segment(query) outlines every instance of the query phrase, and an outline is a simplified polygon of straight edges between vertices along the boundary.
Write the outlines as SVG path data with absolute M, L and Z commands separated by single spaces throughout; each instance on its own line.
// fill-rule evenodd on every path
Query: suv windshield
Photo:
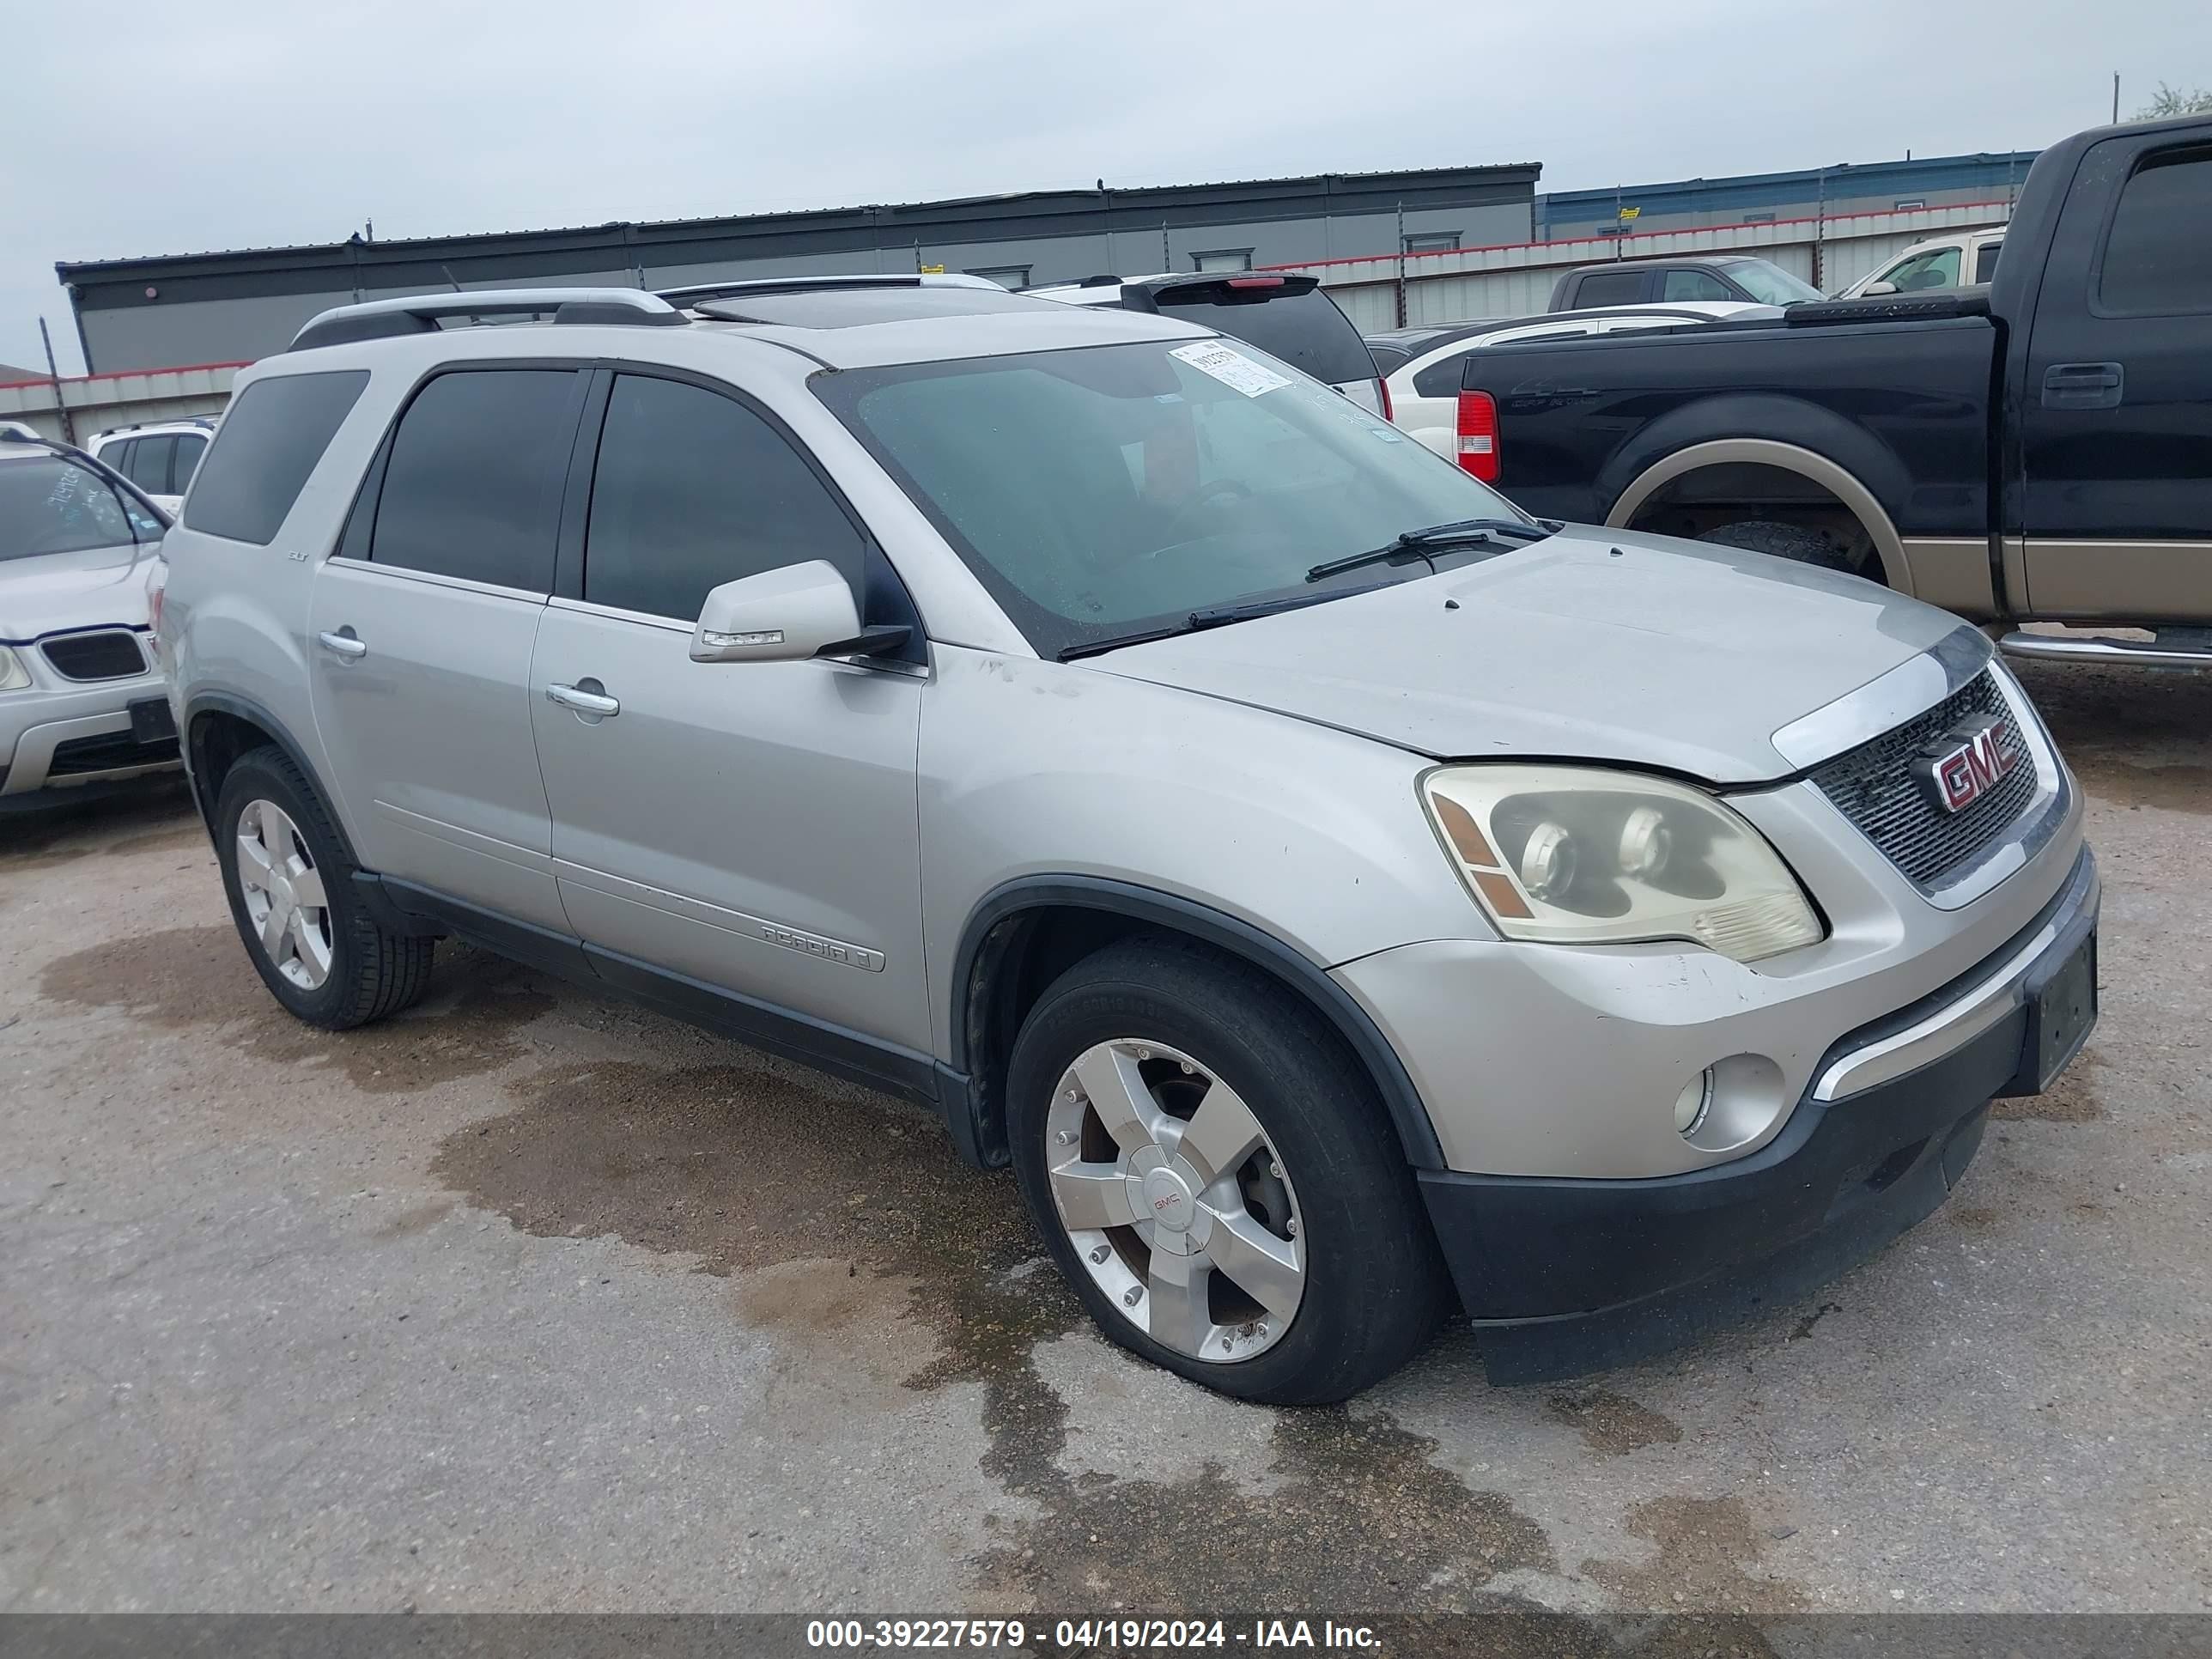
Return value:
M 1727 267 L 1728 276 L 1762 303 L 1782 306 L 1825 298 L 1817 289 L 1775 264 L 1761 258 L 1731 262 Z
M 841 371 L 815 377 L 811 385 L 959 551 L 1042 655 L 1186 620 L 1193 611 L 1278 596 L 1315 594 L 1305 576 L 1312 566 L 1383 546 L 1407 532 L 1471 517 L 1522 518 L 1492 490 L 1341 396 L 1251 349 L 1214 338 L 1182 344 L 1157 342 Z M 1390 568 L 1323 579 L 1333 587 L 1364 587 L 1392 577 Z M 1428 574 L 1427 562 L 1395 567 L 1400 578 Z
M 65 457 L 52 454 L 0 459 L 0 561 L 133 544 L 159 538 L 164 532 L 161 521 L 93 471 Z

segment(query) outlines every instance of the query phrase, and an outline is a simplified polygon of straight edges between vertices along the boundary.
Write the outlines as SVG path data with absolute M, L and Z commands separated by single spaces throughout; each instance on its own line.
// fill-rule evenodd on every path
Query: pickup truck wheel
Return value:
M 436 940 L 392 934 L 380 927 L 361 904 L 337 830 L 313 787 L 282 750 L 266 745 L 242 756 L 224 775 L 215 817 L 220 866 L 233 915 L 250 960 L 279 1004 L 304 1022 L 328 1030 L 344 1030 L 389 1016 L 418 1000 L 428 983 Z
M 1009 1071 L 1009 1124 L 1019 1184 L 1054 1260 L 1105 1335 L 1135 1353 L 1230 1395 L 1279 1405 L 1340 1401 L 1399 1368 L 1431 1334 L 1443 1304 L 1444 1274 L 1407 1165 L 1370 1083 L 1291 993 L 1231 959 L 1165 940 L 1131 940 L 1109 948 L 1071 968 L 1036 1004 L 1017 1039 Z
M 1832 533 L 1777 521 L 1751 520 L 1720 526 L 1699 535 L 1698 540 L 1750 550 L 1847 574 L 1863 574 L 1861 562 L 1853 561 L 1852 550 L 1841 544 Z

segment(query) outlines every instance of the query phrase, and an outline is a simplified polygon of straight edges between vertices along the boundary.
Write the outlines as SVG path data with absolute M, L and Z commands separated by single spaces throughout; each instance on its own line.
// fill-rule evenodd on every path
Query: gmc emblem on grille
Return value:
M 2005 716 L 1983 716 L 1955 726 L 1924 750 L 1915 758 L 1914 768 L 1938 808 L 1951 814 L 1961 811 L 1991 788 L 2021 761 L 2020 749 L 2011 720 Z

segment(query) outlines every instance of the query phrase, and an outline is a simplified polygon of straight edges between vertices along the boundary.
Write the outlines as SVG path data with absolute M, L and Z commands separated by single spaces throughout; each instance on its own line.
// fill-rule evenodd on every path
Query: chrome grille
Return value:
M 113 629 L 65 635 L 44 641 L 40 649 L 57 673 L 74 681 L 92 681 L 132 677 L 146 672 L 147 663 L 137 637 L 127 629 Z
M 1912 882 L 1929 887 L 1986 849 L 2018 820 L 2036 796 L 2037 773 L 2023 733 L 1992 673 L 1986 670 L 1942 702 L 1904 724 L 1814 769 L 1810 778 L 1838 808 Z M 1912 762 L 1963 720 L 1984 714 L 2005 716 L 2003 744 L 2015 763 L 1993 787 L 1955 813 L 1942 811 L 1915 773 Z

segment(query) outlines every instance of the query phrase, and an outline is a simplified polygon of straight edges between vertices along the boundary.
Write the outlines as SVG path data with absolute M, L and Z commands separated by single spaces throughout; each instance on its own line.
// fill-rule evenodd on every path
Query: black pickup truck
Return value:
M 2157 633 L 2154 645 L 2014 632 L 2005 641 L 2014 653 L 2212 665 L 2212 117 L 2091 130 L 2045 149 L 2026 181 L 1990 285 L 1907 297 L 1797 304 L 1780 321 L 1625 333 L 1477 351 L 1467 356 L 1459 419 L 1461 461 L 1537 514 L 1725 542 L 1852 570 L 1983 622 L 2055 621 L 2135 625 Z

